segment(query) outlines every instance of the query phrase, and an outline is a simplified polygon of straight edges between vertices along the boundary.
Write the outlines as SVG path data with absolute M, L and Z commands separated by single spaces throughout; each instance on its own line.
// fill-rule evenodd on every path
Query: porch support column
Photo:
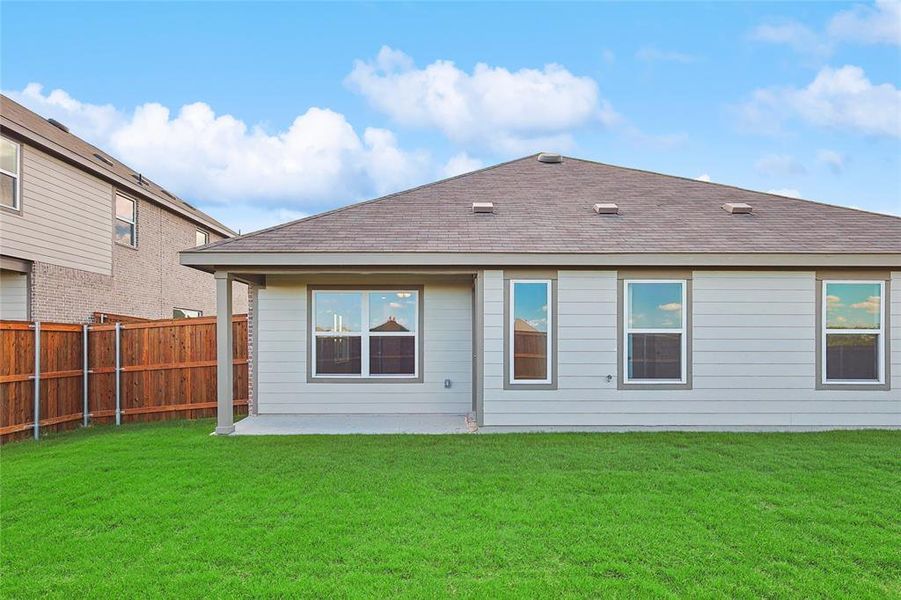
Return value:
M 216 435 L 229 435 L 235 431 L 233 416 L 234 405 L 233 398 L 233 351 L 232 300 L 232 277 L 230 273 L 217 270 L 214 275 L 216 283 L 217 297 L 217 397 L 217 426 L 215 431 Z
M 479 270 L 475 276 L 473 290 L 473 337 L 472 341 L 473 349 L 473 370 L 472 379 L 474 402 L 474 409 L 477 427 L 484 426 L 484 315 L 485 303 L 484 280 L 484 270 Z

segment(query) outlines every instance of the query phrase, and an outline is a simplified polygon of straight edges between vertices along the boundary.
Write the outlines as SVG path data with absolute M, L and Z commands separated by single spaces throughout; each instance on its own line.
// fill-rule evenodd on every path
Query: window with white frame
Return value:
M 117 242 L 125 245 L 132 246 L 136 246 L 136 204 L 135 200 L 117 194 L 115 198 L 115 238 Z
M 625 383 L 681 384 L 687 381 L 687 334 L 685 310 L 687 306 L 686 280 L 628 280 L 624 282 L 625 289 L 623 341 Z
M 195 233 L 195 247 L 206 245 L 209 241 L 209 236 L 208 232 L 198 229 Z
M 549 384 L 553 382 L 552 373 L 552 282 L 548 280 L 510 280 L 509 285 L 508 329 L 509 335 L 509 380 L 511 384 Z
M 0 205 L 16 210 L 20 209 L 20 201 L 21 145 L 6 138 L 0 138 Z
M 176 319 L 194 318 L 198 318 L 203 316 L 203 312 L 201 310 L 181 308 L 173 308 L 173 318 Z
M 825 363 L 822 368 L 823 384 L 879 384 L 884 382 L 885 346 L 885 305 L 884 301 L 885 281 L 823 281 L 821 355 Z
M 414 289 L 396 290 L 313 290 L 312 295 L 312 377 L 377 378 L 417 378 L 419 371 L 419 291 Z

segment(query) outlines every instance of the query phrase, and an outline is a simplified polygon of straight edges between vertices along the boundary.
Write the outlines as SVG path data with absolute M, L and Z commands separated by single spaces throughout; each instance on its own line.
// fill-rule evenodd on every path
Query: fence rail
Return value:
M 79 424 L 160 420 L 179 417 L 196 418 L 216 415 L 216 317 L 191 319 L 88 325 L 14 321 L 0 321 L 0 443 L 29 436 L 39 437 L 43 432 L 73 428 Z M 246 314 L 233 317 L 234 336 L 233 349 L 234 378 L 233 382 L 236 413 L 246 413 L 248 400 L 248 331 Z

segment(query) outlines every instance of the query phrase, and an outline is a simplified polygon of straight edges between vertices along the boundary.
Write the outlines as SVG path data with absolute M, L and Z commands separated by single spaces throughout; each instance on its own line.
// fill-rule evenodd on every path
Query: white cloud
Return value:
M 709 174 L 705 173 L 704 173 L 695 178 L 698 181 L 707 182 L 711 182 L 711 178 Z
M 111 104 L 97 105 L 83 103 L 75 99 L 63 90 L 55 89 L 43 95 L 43 86 L 37 83 L 30 83 L 21 91 L 4 91 L 3 93 L 45 117 L 58 119 L 80 136 L 91 141 L 108 139 L 111 133 L 123 125 L 126 120 L 125 116 Z
M 787 22 L 763 24 L 755 28 L 750 35 L 753 40 L 775 44 L 787 45 L 799 53 L 815 56 L 828 56 L 832 50 L 831 44 L 820 35 L 802 24 L 792 21 Z
M 822 149 L 817 152 L 817 160 L 825 165 L 834 173 L 839 174 L 844 168 L 846 159 L 843 155 L 835 151 L 826 149 Z
M 661 50 L 653 46 L 644 46 L 637 51 L 635 55 L 636 59 L 647 62 L 674 62 L 686 64 L 695 62 L 699 59 L 697 57 L 689 54 L 673 51 L 667 51 Z
M 682 304 L 678 302 L 666 303 L 668 304 L 659 305 L 658 308 L 663 311 L 670 312 L 674 312 L 682 310 Z
M 838 307 L 845 306 L 841 302 L 841 298 L 836 295 L 827 295 L 826 298 L 827 305 L 833 307 Z
M 852 304 L 851 306 L 852 308 L 863 309 L 867 312 L 871 314 L 878 314 L 880 311 L 880 296 L 870 296 L 868 299 L 862 302 Z
M 245 203 L 228 204 L 227 209 L 221 205 L 211 205 L 197 204 L 198 209 L 213 215 L 229 227 L 244 234 L 310 216 L 306 212 L 283 208 L 256 205 Z
M 461 174 L 477 170 L 485 166 L 481 160 L 471 157 L 465 152 L 461 152 L 451 157 L 444 166 L 441 173 L 446 177 L 452 177 Z
M 796 189 L 786 188 L 782 188 L 778 189 L 773 189 L 767 190 L 767 193 L 792 198 L 800 199 L 801 195 L 800 191 Z
M 803 88 L 788 87 L 759 89 L 755 91 L 751 100 L 740 108 L 740 114 L 746 124 L 758 130 L 771 131 L 777 130 L 781 121 L 791 118 L 798 118 L 813 125 L 877 136 L 901 137 L 901 91 L 890 83 L 873 85 L 859 66 L 848 65 L 840 68 L 824 67 L 810 84 Z
M 217 115 L 211 106 L 199 101 L 174 111 L 158 103 L 146 103 L 127 113 L 108 105 L 100 106 L 79 102 L 60 89 L 44 94 L 41 85 L 29 84 L 24 90 L 4 92 L 43 116 L 52 116 L 69 125 L 72 131 L 177 193 L 205 205 L 253 202 L 294 211 L 331 205 L 397 190 L 430 177 L 427 154 L 402 150 L 390 130 L 367 128 L 360 135 L 341 113 L 313 106 L 301 114 L 285 129 L 271 133 L 258 126 L 250 126 L 232 115 Z M 266 221 L 281 217 L 269 210 L 257 219 Z M 249 227 L 238 224 L 245 232 Z
M 882 44 L 901 45 L 901 3 L 897 0 L 876 0 L 875 5 L 858 5 L 850 9 L 837 13 L 829 23 L 827 31 L 832 38 L 870 44 Z
M 564 149 L 572 145 L 571 131 L 578 127 L 615 124 L 620 118 L 601 96 L 596 82 L 590 77 L 576 76 L 560 65 L 550 64 L 541 69 L 521 69 L 514 72 L 479 62 L 470 74 L 457 67 L 452 61 L 438 60 L 423 68 L 417 68 L 410 57 L 403 52 L 384 46 L 373 61 L 356 61 L 353 69 L 346 79 L 347 85 L 367 98 L 372 106 L 403 126 L 437 129 L 456 143 L 480 143 L 502 152 L 534 151 L 541 149 Z
M 770 154 L 762 157 L 755 163 L 755 168 L 759 173 L 770 176 L 777 176 L 796 175 L 803 174 L 805 170 L 804 166 L 793 157 L 789 155 L 784 155 Z
M 757 41 L 789 46 L 799 53 L 822 59 L 831 54 L 839 42 L 851 42 L 863 44 L 878 44 L 901 45 L 901 3 L 897 0 L 876 0 L 875 4 L 859 4 L 850 9 L 838 12 L 830 20 L 824 31 L 815 31 L 796 21 L 785 21 L 761 24 L 750 33 L 750 38 Z

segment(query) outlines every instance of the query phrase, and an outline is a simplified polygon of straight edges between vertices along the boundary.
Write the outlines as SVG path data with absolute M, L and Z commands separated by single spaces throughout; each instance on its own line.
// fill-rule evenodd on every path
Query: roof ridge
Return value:
M 731 184 L 720 183 L 711 181 L 704 181 L 688 177 L 644 169 L 612 164 L 594 160 L 575 157 L 565 156 L 564 160 L 571 160 L 600 165 L 616 169 L 665 177 L 702 184 L 710 185 L 777 198 L 794 202 L 813 204 L 869 214 L 876 216 L 901 219 L 901 215 L 887 214 L 859 208 L 855 208 L 821 201 L 802 198 L 797 198 L 746 188 Z
M 402 190 L 381 196 L 346 205 L 283 223 L 242 235 L 217 241 L 201 247 L 193 249 L 190 251 L 211 249 L 227 244 L 232 241 L 243 240 L 299 223 L 313 220 L 355 208 L 391 199 L 397 196 L 436 186 L 451 181 L 484 172 L 538 156 L 539 152 L 480 168 L 476 170 L 467 172 L 419 185 L 412 188 Z

